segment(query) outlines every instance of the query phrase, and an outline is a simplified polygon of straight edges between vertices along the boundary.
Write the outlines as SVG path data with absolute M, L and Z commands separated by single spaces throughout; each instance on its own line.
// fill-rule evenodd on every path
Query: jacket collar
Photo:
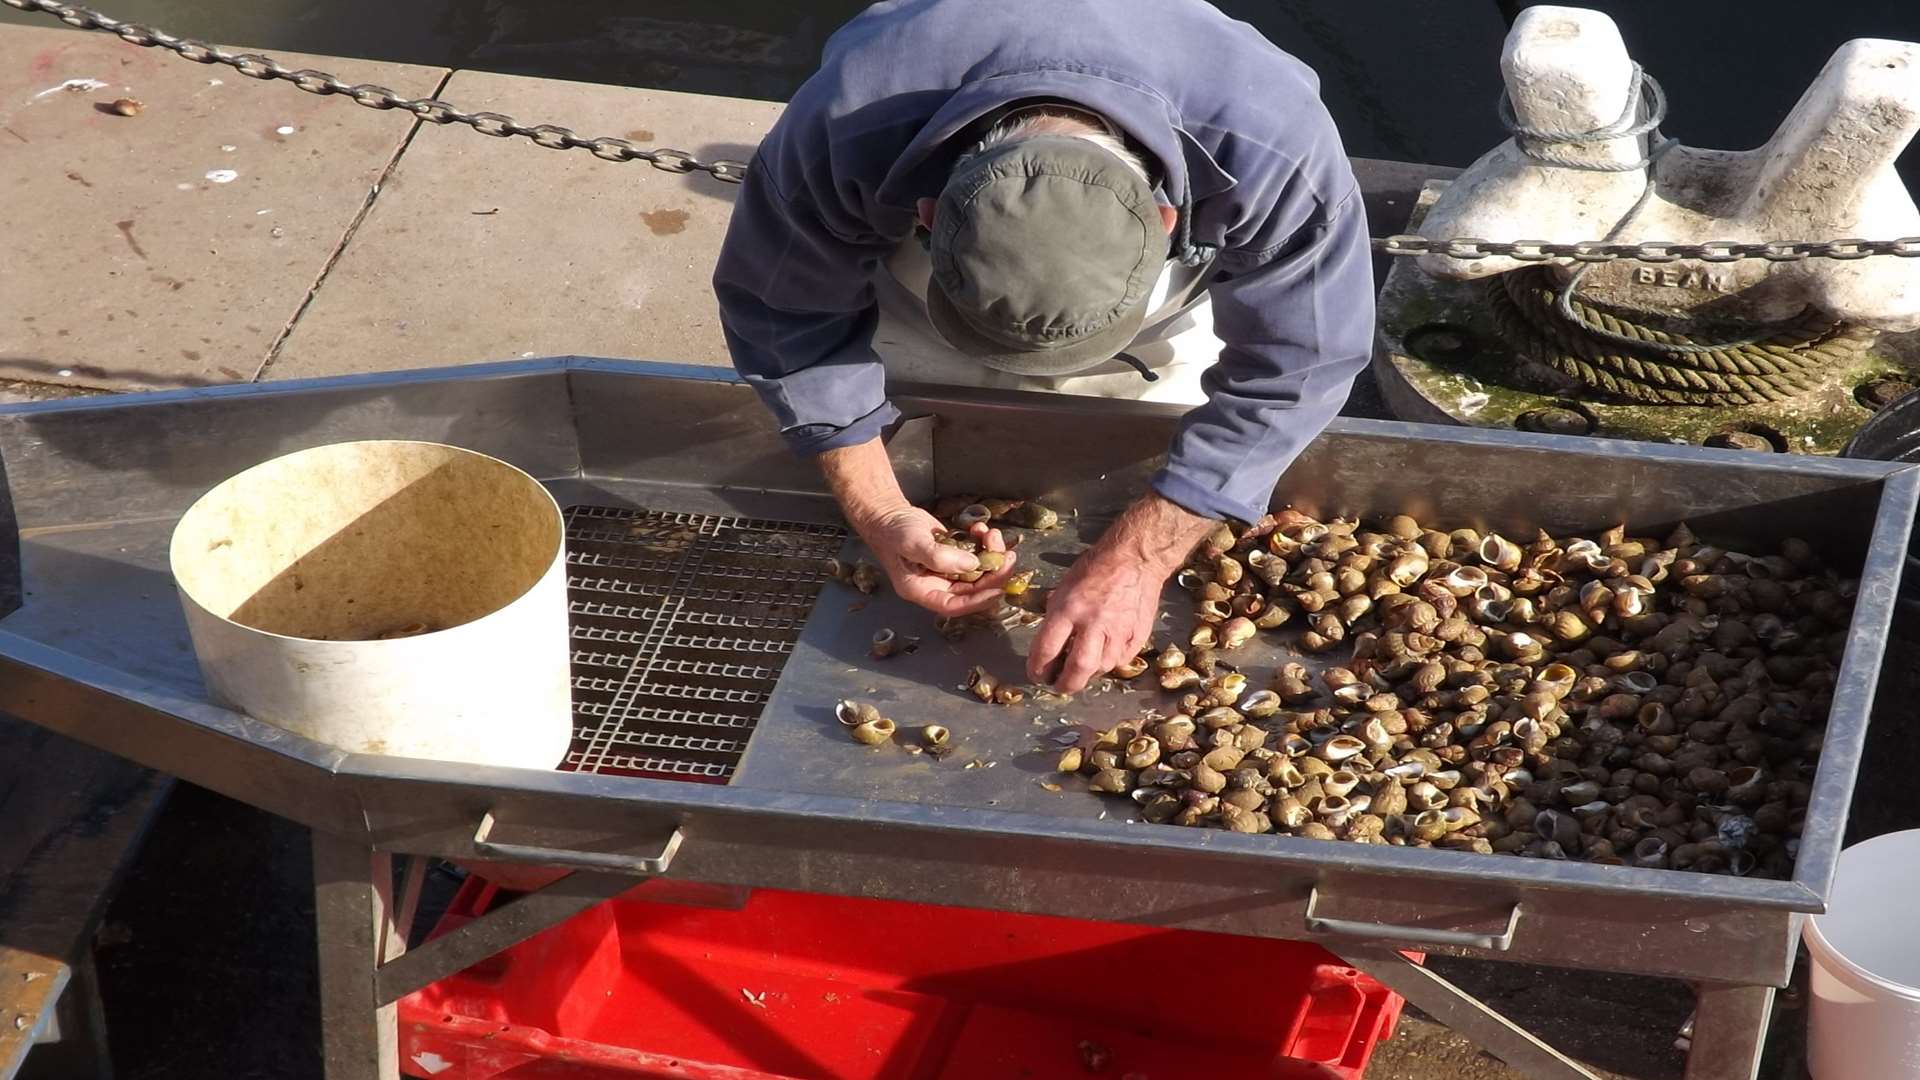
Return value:
M 1059 98 L 1099 112 L 1123 129 L 1159 163 L 1166 195 L 1176 206 L 1230 190 L 1237 182 L 1180 123 L 1176 109 L 1156 91 L 1114 75 L 1056 66 L 978 75 L 960 86 L 918 132 L 883 180 L 877 194 L 882 204 L 911 208 L 918 197 L 935 194 L 943 186 L 952 155 L 950 143 L 970 126 L 1006 105 L 1034 98 Z

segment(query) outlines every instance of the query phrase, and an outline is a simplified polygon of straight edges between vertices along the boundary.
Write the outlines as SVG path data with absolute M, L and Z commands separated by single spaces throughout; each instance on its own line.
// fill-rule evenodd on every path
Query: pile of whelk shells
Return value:
M 1297 836 L 1781 878 L 1790 876 L 1856 586 L 1824 568 L 1806 542 L 1787 539 L 1775 555 L 1751 556 L 1704 544 L 1683 524 L 1657 542 L 1614 527 L 1594 537 L 1512 539 L 1467 529 L 1439 532 L 1401 514 L 1372 527 L 1285 510 L 1243 530 L 1224 526 L 1206 539 L 1177 579 L 1196 600 L 1196 624 L 1186 644 L 1150 649 L 1113 675 L 1126 680 L 1150 674 L 1179 706 L 1088 735 L 1061 755 L 1060 772 L 1087 774 L 1091 790 L 1134 799 L 1144 821 Z M 1344 647 L 1350 656 L 1312 678 L 1304 664 L 1286 663 L 1259 689 L 1228 658 L 1259 632 L 1304 624 L 1297 647 L 1320 654 Z

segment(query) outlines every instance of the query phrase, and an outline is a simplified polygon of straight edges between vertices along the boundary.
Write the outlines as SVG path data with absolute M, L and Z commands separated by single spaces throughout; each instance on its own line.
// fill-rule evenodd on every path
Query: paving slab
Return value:
M 0 272 L 0 378 L 110 389 L 166 388 L 251 380 L 292 319 L 414 124 L 409 115 L 377 112 L 300 92 L 288 83 L 258 83 L 227 68 L 193 64 L 161 50 L 137 48 L 105 34 L 0 26 L 0 234 L 6 237 L 5 269 Z M 446 69 L 279 53 L 290 67 L 321 67 L 351 81 L 379 83 L 411 96 L 433 94 Z M 143 104 L 136 116 L 114 115 L 108 105 L 124 97 Z
M 727 361 L 709 281 L 737 188 L 699 175 L 673 175 L 639 162 L 610 164 L 583 151 L 554 152 L 521 140 L 490 139 L 463 128 L 426 128 L 414 139 L 360 228 L 263 377 L 272 379 L 442 365 L 550 354 L 579 354 L 721 364 Z M 586 135 L 614 135 L 646 145 L 681 148 L 703 159 L 747 159 L 782 107 L 774 103 L 459 71 L 441 95 L 463 109 L 500 111 L 528 123 L 557 122 Z

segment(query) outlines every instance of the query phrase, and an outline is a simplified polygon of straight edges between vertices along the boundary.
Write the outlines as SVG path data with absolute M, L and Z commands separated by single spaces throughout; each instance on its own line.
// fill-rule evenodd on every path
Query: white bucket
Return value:
M 1803 935 L 1812 958 L 1807 1071 L 1814 1080 L 1907 1080 L 1920 1077 L 1920 922 L 1912 914 L 1920 892 L 1920 831 L 1903 831 L 1880 836 L 1845 849 L 1840 858 L 1827 913 L 1808 918 Z
M 559 508 L 540 482 L 504 462 L 459 448 L 423 442 L 372 441 L 337 444 L 293 453 L 253 467 L 213 488 L 190 508 L 174 530 L 169 556 L 200 666 L 214 701 L 323 743 L 358 752 L 546 769 L 561 763 L 572 736 L 563 525 Z

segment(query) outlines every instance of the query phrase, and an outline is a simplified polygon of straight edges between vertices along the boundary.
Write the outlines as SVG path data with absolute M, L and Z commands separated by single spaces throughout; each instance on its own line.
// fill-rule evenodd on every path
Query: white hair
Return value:
M 1153 182 L 1146 164 L 1141 155 L 1130 149 L 1114 127 L 1102 117 L 1087 111 L 1063 107 L 1037 106 L 1016 111 L 999 121 L 979 142 L 960 158 L 961 163 L 997 145 L 1040 135 L 1064 135 L 1083 139 L 1100 147 L 1120 160 L 1138 177 L 1149 184 Z

